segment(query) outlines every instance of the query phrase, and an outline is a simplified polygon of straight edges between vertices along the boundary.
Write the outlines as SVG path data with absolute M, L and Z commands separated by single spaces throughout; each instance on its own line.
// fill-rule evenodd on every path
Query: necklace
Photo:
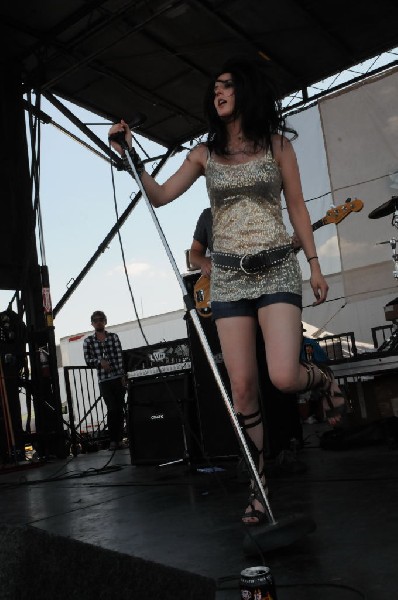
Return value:
M 244 148 L 234 150 L 232 149 L 227 148 L 226 154 L 229 156 L 231 156 L 241 154 L 248 155 L 254 153 L 251 151 L 247 150 L 247 148 L 246 147 L 242 147 Z
M 250 144 L 243 144 L 242 146 L 233 148 L 235 147 L 227 147 L 226 151 L 226 155 L 231 156 L 242 154 L 245 155 L 252 155 L 256 153 L 255 149 L 254 149 L 252 144 L 248 143 Z
M 226 149 L 226 155 L 231 156 L 242 154 L 243 155 L 252 155 L 256 153 L 253 142 L 251 140 L 247 140 L 241 133 L 230 138 L 229 143 Z

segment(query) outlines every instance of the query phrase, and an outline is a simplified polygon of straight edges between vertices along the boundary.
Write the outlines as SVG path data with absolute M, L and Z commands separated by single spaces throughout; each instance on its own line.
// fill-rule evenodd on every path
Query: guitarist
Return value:
M 201 270 L 201 274 L 210 277 L 212 264 L 211 261 L 211 253 L 213 249 L 212 234 L 212 216 L 210 206 L 202 211 L 196 225 L 190 250 L 189 255 L 190 264 L 195 268 Z

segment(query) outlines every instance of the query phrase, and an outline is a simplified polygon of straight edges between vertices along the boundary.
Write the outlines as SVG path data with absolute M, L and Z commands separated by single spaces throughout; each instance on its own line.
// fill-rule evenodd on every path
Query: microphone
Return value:
M 116 142 L 124 149 L 129 148 L 125 139 L 125 135 L 124 131 L 120 131 L 109 135 L 108 138 L 109 141 L 113 141 Z
M 128 123 L 129 128 L 131 130 L 140 126 L 147 120 L 147 116 L 140 112 L 136 112 L 131 116 L 131 120 Z M 108 141 L 114 141 L 118 143 L 125 149 L 127 148 L 127 144 L 126 144 L 124 136 L 124 132 L 119 132 L 108 136 Z

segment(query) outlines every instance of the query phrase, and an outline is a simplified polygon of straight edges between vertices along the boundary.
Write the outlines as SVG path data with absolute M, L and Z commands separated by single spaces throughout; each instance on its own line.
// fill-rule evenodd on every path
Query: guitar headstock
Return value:
M 326 216 L 322 220 L 324 224 L 333 223 L 337 224 L 341 222 L 346 216 L 352 212 L 358 212 L 362 209 L 364 204 L 362 200 L 358 199 L 351 200 L 349 197 L 345 202 L 345 203 L 336 207 L 330 209 L 326 212 Z

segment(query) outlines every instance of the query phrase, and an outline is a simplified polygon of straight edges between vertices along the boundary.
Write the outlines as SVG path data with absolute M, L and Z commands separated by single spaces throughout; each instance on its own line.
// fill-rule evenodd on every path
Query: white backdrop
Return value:
M 342 263 L 345 270 L 366 266 L 384 261 L 392 256 L 390 245 L 377 245 L 377 242 L 384 241 L 397 234 L 397 230 L 391 226 L 391 216 L 375 219 L 369 219 L 368 214 L 374 209 L 385 203 L 394 195 L 398 194 L 398 190 L 391 189 L 390 173 L 398 171 L 398 71 L 388 76 L 375 78 L 354 88 L 348 93 L 341 94 L 320 103 L 320 108 L 326 144 L 332 190 L 342 190 L 349 195 L 363 199 L 365 206 L 362 212 L 344 221 L 338 229 Z M 372 282 L 366 282 L 372 287 Z
M 313 223 L 325 216 L 333 201 L 330 191 L 330 182 L 328 173 L 327 162 L 319 111 L 317 107 L 313 107 L 290 117 L 287 122 L 300 134 L 293 144 L 297 155 L 301 176 L 304 196 Z M 336 229 L 334 225 L 326 225 L 316 231 L 314 235 L 324 274 L 339 272 L 341 268 Z M 308 279 L 310 273 L 308 265 L 302 253 L 298 254 L 304 278 Z M 287 216 L 285 212 L 287 225 L 290 232 L 291 228 L 287 220 Z M 345 199 L 340 198 L 337 203 L 342 204 Z
M 364 204 L 362 211 L 350 213 L 339 225 L 327 225 L 314 234 L 321 265 L 330 286 L 329 301 L 320 307 L 312 308 L 313 296 L 307 281 L 304 286 L 304 304 L 303 319 L 323 332 L 340 333 L 353 330 L 358 341 L 371 342 L 371 327 L 388 324 L 384 315 L 384 305 L 398 296 L 398 281 L 393 275 L 394 264 L 389 240 L 398 236 L 397 229 L 391 225 L 392 215 L 377 219 L 369 219 L 369 213 L 398 194 L 398 189 L 390 187 L 393 182 L 391 174 L 398 171 L 398 70 L 386 75 L 375 77 L 322 100 L 317 106 L 292 116 L 289 121 L 299 133 L 299 139 L 294 143 L 301 172 L 304 195 L 313 222 L 322 217 L 329 208 L 332 200 L 336 206 L 343 204 L 347 198 L 359 198 Z M 300 257 L 304 279 L 308 281 L 309 269 Z

